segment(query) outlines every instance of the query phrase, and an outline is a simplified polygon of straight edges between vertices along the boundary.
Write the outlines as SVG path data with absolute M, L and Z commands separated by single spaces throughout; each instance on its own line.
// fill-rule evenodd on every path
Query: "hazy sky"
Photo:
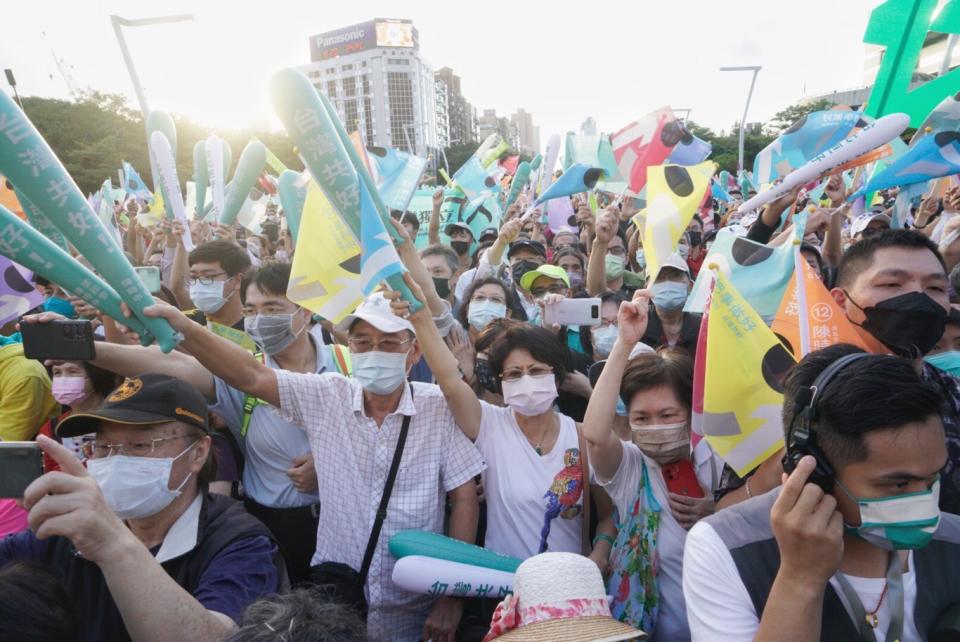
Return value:
M 267 93 L 269 77 L 276 69 L 309 63 L 308 36 L 377 17 L 412 19 L 419 30 L 421 53 L 435 69 L 449 65 L 461 76 L 464 95 L 480 110 L 494 107 L 503 116 L 521 107 L 532 113 L 544 145 L 548 135 L 577 129 L 586 116 L 596 117 L 601 131 L 611 132 L 661 105 L 692 109 L 692 119 L 718 130 L 727 129 L 740 118 L 751 74 L 718 72 L 720 65 L 762 64 L 748 121 L 762 120 L 805 96 L 863 85 L 864 47 L 861 41 L 870 11 L 879 0 L 720 0 L 579 2 L 460 2 L 361 0 L 352 1 L 234 0 L 10 1 L 3 8 L 4 36 L 0 43 L 0 67 L 14 69 L 21 95 L 68 96 L 67 87 L 54 62 L 53 50 L 76 86 L 134 95 L 108 17 L 115 12 L 130 19 L 193 12 L 193 22 L 129 29 L 125 32 L 152 108 L 179 112 L 211 127 L 278 126 Z

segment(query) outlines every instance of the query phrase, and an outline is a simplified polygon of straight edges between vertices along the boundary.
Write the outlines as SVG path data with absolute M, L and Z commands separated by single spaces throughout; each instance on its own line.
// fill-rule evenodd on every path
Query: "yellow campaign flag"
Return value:
M 797 247 L 796 269 L 790 280 L 771 328 L 797 360 L 812 352 L 840 343 L 852 344 L 872 353 L 881 354 L 889 352 L 885 347 L 865 332 L 861 332 L 846 316 L 845 312 L 836 302 L 808 263 L 800 255 Z M 803 274 L 802 289 L 798 289 L 797 274 Z
M 360 261 L 361 249 L 349 226 L 342 220 L 317 184 L 312 179 L 309 183 L 292 264 L 287 296 L 296 303 L 336 323 L 352 312 L 363 299 L 360 281 Z
M 646 223 L 643 233 L 643 246 L 645 253 L 649 282 L 655 280 L 663 261 L 676 249 L 678 242 L 701 202 L 717 166 L 712 160 L 692 166 L 668 165 L 652 166 L 647 169 L 647 192 Z
M 783 381 L 795 362 L 794 358 L 720 270 L 714 270 L 716 280 L 707 316 L 702 431 L 712 448 L 741 477 L 778 451 L 784 443 L 781 413 L 783 401 Z
M 220 324 L 207 319 L 207 327 L 210 331 L 219 336 L 227 339 L 252 353 L 257 353 L 259 349 L 253 340 L 245 332 L 232 327 Z

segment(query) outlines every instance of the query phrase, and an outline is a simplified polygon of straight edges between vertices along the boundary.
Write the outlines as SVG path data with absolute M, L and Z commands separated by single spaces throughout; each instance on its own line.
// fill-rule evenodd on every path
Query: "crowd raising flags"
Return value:
M 280 69 L 265 88 L 294 153 L 252 138 L 232 147 L 215 131 L 185 141 L 172 116 L 158 109 L 144 115 L 144 177 L 124 158 L 84 196 L 41 132 L 13 100 L 0 93 L 0 327 L 0 458 L 27 443 L 8 427 L 31 409 L 47 409 L 25 431 L 59 470 L 1 498 L 0 547 L 0 585 L 10 580 L 4 563 L 29 551 L 53 560 L 84 613 L 84 639 L 246 639 L 280 631 L 290 639 L 329 639 L 306 631 L 335 621 L 374 640 L 625 639 L 679 640 L 754 639 L 946 639 L 960 609 L 955 557 L 960 554 L 960 377 L 960 77 L 950 71 L 917 88 L 910 85 L 929 30 L 960 34 L 960 1 L 886 0 L 873 13 L 865 40 L 887 47 L 869 103 L 807 112 L 737 168 L 678 108 L 646 106 L 610 134 L 551 133 L 542 149 L 515 149 L 501 133 L 489 134 L 458 166 L 442 169 L 410 147 L 379 145 L 301 70 Z M 94 345 L 81 355 L 35 357 L 29 337 L 52 321 Z M 139 536 L 163 514 L 171 519 L 157 554 Z M 379 21 L 369 36 L 404 41 L 404 21 Z M 167 536 L 195 522 L 197 534 L 188 552 Z M 486 502 L 485 547 L 475 545 L 479 501 Z M 320 595 L 299 587 L 334 582 L 338 590 Z M 232 580 L 207 591 L 209 569 Z M 213 472 L 204 462 L 213 447 L 225 465 Z M 354 29 L 328 38 L 339 43 L 367 36 Z M 311 617 L 318 604 L 346 608 Z M 258 599 L 293 607 L 253 609 Z

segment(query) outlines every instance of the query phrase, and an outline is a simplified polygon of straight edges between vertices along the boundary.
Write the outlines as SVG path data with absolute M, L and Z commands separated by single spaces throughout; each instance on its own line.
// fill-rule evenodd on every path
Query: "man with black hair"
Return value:
M 198 246 L 188 255 L 189 275 L 185 280 L 189 290 L 189 298 L 197 310 L 193 313 L 188 313 L 191 318 L 204 325 L 211 321 L 222 326 L 242 331 L 243 327 L 242 305 L 239 294 L 242 279 L 251 266 L 250 256 L 238 244 L 229 241 L 215 240 Z M 182 287 L 180 283 L 174 286 Z M 182 251 L 178 246 L 178 252 Z
M 950 307 L 948 278 L 943 260 L 935 244 L 927 237 L 916 231 L 899 229 L 883 231 L 855 243 L 844 253 L 838 269 L 836 287 L 830 292 L 867 342 L 873 345 L 872 352 L 891 352 L 912 359 L 915 368 L 925 380 L 936 384 L 945 400 L 941 411 L 949 460 L 943 471 L 940 507 L 947 512 L 960 513 L 960 380 L 923 361 L 922 357 L 932 351 L 943 335 Z
M 784 475 L 783 486 L 721 511 L 695 525 L 686 539 L 683 581 L 692 640 L 811 642 L 815 640 L 927 640 L 943 610 L 960 602 L 960 575 L 955 570 L 960 548 L 960 517 L 939 511 L 940 472 L 948 460 L 941 414 L 942 395 L 937 386 L 921 378 L 911 362 L 895 356 L 867 354 L 849 345 L 837 345 L 807 355 L 787 378 L 783 411 L 790 475 Z

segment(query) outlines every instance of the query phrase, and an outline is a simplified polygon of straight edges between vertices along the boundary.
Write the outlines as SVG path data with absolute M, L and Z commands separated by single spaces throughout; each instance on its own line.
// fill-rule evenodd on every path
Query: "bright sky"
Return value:
M 137 104 L 108 18 L 113 12 L 130 19 L 193 12 L 193 22 L 128 29 L 125 33 L 151 108 L 181 113 L 211 127 L 277 126 L 266 88 L 275 69 L 309 63 L 308 36 L 376 18 L 411 18 L 419 32 L 422 56 L 436 69 L 449 65 L 461 76 L 463 93 L 478 109 L 493 108 L 507 116 L 520 106 L 532 113 L 544 146 L 550 134 L 576 130 L 588 115 L 597 119 L 601 131 L 611 132 L 662 105 L 692 109 L 691 119 L 718 130 L 728 129 L 740 118 L 750 81 L 750 72 L 720 73 L 720 65 L 762 65 L 747 121 L 761 121 L 805 96 L 861 86 L 864 61 L 863 33 L 875 0 L 732 0 L 641 1 L 597 3 L 568 1 L 458 4 L 454 2 L 378 0 L 357 2 L 286 0 L 152 0 L 60 0 L 6 3 L 2 15 L 6 27 L 0 51 L 0 67 L 14 69 L 21 95 L 68 97 L 66 85 L 54 62 L 53 50 L 76 87 L 127 94 Z

